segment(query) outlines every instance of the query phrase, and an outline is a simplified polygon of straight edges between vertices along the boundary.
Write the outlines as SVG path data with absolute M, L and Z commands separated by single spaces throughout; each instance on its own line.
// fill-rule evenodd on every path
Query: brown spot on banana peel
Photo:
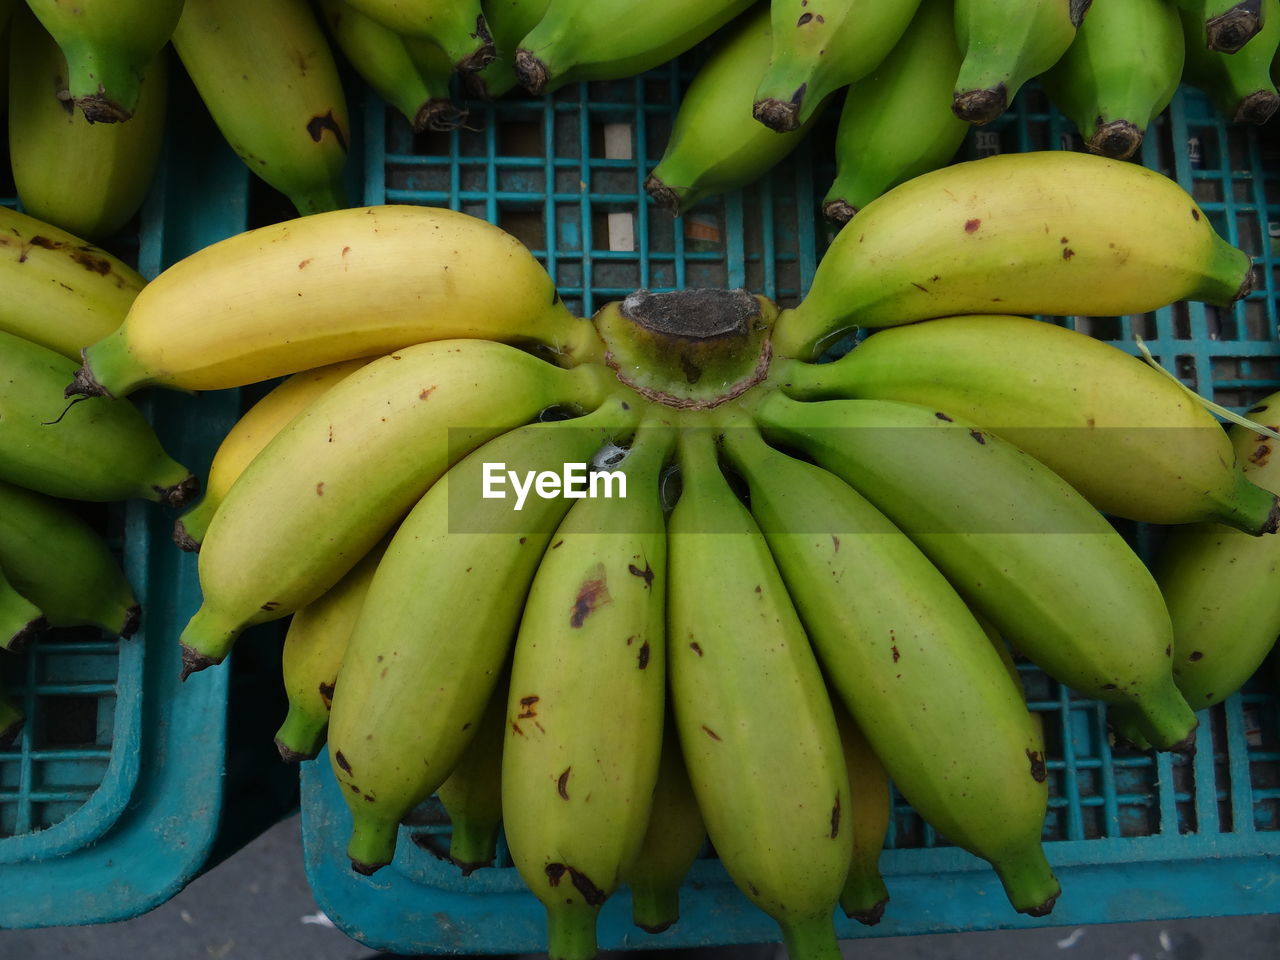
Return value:
M 702 725 L 701 729 L 707 733 L 710 737 L 717 741 L 721 741 L 723 739 L 721 737 L 708 727 L 706 725 Z
M 835 794 L 834 804 L 831 813 L 831 825 L 830 838 L 834 839 L 838 837 L 841 811 L 841 801 L 839 793 Z
M 570 799 L 567 790 L 567 785 L 571 772 L 571 767 L 567 767 L 557 778 L 557 793 L 566 801 Z
M 611 601 L 603 571 L 599 578 L 585 580 L 581 585 L 571 610 L 570 619 L 570 626 L 574 628 L 581 628 L 587 617 L 602 605 Z
M 1272 452 L 1272 448 L 1268 444 L 1264 444 L 1257 447 L 1253 454 L 1248 457 L 1248 461 L 1259 466 L 1264 466 L 1268 461 Z
M 805 12 L 800 16 L 796 25 L 797 27 L 801 27 L 813 20 L 813 13 Z
M 840 539 L 837 535 L 831 534 L 831 538 L 833 546 L 833 553 L 838 553 L 840 549 L 841 543 Z
M 947 422 L 954 422 L 953 418 L 949 417 L 949 416 L 942 412 L 936 412 L 935 415 L 936 418 Z
M 536 695 L 531 695 L 520 698 L 520 704 L 523 710 L 517 715 L 517 719 L 531 719 L 536 717 L 535 705 L 541 698 Z
M 650 646 L 647 640 L 640 646 L 638 653 L 638 668 L 644 670 L 648 664 L 650 656 Z
M 1188 657 L 1187 659 L 1192 662 L 1198 661 L 1203 658 L 1203 653 L 1199 651 L 1193 651 Z
M 700 657 L 704 656 L 703 650 L 697 642 L 693 642 L 689 644 L 690 649 L 691 649 Z
M 655 575 L 647 560 L 644 570 L 640 570 L 635 564 L 628 564 L 628 571 L 633 575 L 644 579 L 645 583 L 646 589 L 651 588 Z
M 964 232 L 971 234 L 977 231 L 981 225 L 981 219 L 970 219 L 965 222 L 964 227 Z
M 335 689 L 335 684 L 322 681 L 318 685 L 318 691 L 322 701 L 327 709 L 331 708 L 331 704 Z
M 985 445 L 986 441 L 985 435 L 980 430 L 974 429 L 970 429 L 969 434 L 977 443 Z
M 1043 754 L 1027 748 L 1026 753 L 1030 763 L 1030 772 L 1033 779 L 1038 783 L 1043 783 L 1047 778 L 1047 770 Z
M 339 146 L 345 154 L 348 150 L 347 140 L 345 134 L 336 120 L 331 109 L 326 115 L 313 117 L 306 123 L 306 129 L 313 142 L 320 143 L 326 130 L 332 133 Z
M 334 760 L 337 766 L 349 775 L 352 774 L 352 768 L 341 751 L 335 751 Z
M 1075 254 L 1073 250 L 1069 247 L 1063 249 L 1062 256 L 1064 260 L 1070 260 Z

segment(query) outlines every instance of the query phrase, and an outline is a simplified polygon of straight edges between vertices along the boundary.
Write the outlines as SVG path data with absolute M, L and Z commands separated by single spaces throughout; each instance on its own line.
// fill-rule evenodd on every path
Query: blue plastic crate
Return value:
M 833 175 L 834 114 L 828 116 L 792 157 L 748 190 L 704 203 L 677 222 L 647 200 L 641 183 L 660 155 L 693 60 L 687 59 L 630 80 L 577 86 L 551 97 L 475 104 L 467 129 L 417 136 L 374 97 L 365 102 L 364 203 L 422 203 L 462 210 L 501 225 L 524 241 L 546 265 L 568 305 L 585 315 L 639 287 L 744 286 L 790 306 L 806 290 L 832 231 L 820 219 L 817 206 Z M 1023 664 L 1030 705 L 1044 720 L 1051 792 L 1044 832 L 1047 854 L 1062 882 L 1063 894 L 1050 918 L 1016 915 L 987 864 L 943 841 L 899 799 L 881 865 L 892 899 L 881 924 L 869 928 L 838 916 L 839 936 L 851 937 L 1280 912 L 1280 699 L 1264 679 L 1201 716 L 1200 746 L 1192 759 L 1115 750 L 1107 742 L 1104 710 Z M 1188 188 L 1224 236 L 1254 256 L 1258 290 L 1229 309 L 1182 303 L 1139 317 L 1053 319 L 1134 352 L 1138 333 L 1163 364 L 1201 392 L 1238 411 L 1280 386 L 1276 291 L 1280 237 L 1280 134 L 1228 126 L 1196 91 L 1183 90 L 1149 134 L 1140 159 Z M 434 833 L 447 843 L 447 818 L 433 799 L 402 829 L 396 861 L 368 879 L 351 871 L 345 854 L 350 818 L 324 755 L 302 767 L 302 822 L 307 874 L 319 904 L 340 929 L 365 945 L 398 953 L 523 953 L 545 949 L 545 911 L 526 890 L 500 845 L 498 866 L 465 876 L 412 841 L 413 834 Z M 602 948 L 723 945 L 777 940 L 776 925 L 738 893 L 717 860 L 695 862 L 682 894 L 680 923 L 656 937 L 632 927 L 626 888 L 607 901 L 599 918 Z M 970 134 L 960 156 L 971 158 L 994 152 L 1072 147 L 1075 128 L 1029 87 L 1002 121 Z M 1119 526 L 1148 559 L 1162 532 L 1136 524 Z

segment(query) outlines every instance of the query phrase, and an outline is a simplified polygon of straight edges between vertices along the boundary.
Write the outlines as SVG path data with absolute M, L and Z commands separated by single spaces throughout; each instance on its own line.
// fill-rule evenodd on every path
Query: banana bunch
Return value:
M 958 165 L 908 181 L 863 209 L 830 249 L 805 301 L 790 311 L 746 291 L 637 292 L 584 320 L 573 317 L 532 255 L 499 229 L 452 211 L 388 206 L 324 213 L 234 236 L 175 265 L 139 292 L 119 328 L 88 347 L 67 393 L 115 401 L 143 385 L 215 390 L 291 375 L 245 416 L 219 453 L 209 500 L 182 521 L 189 547 L 198 544 L 202 604 L 180 635 L 186 673 L 222 662 L 244 628 L 293 615 L 283 652 L 291 709 L 276 742 L 289 761 L 326 752 L 349 809 L 351 867 L 369 875 L 394 859 L 416 809 L 435 793 L 456 823 L 448 858 L 466 872 L 492 861 L 499 826 L 521 878 L 546 907 L 550 956 L 578 960 L 594 955 L 600 906 L 630 885 L 637 924 L 658 931 L 679 919 L 679 883 L 706 837 L 742 893 L 775 920 L 793 958 L 836 958 L 833 910 L 875 923 L 890 894 L 878 870 L 892 786 L 947 840 L 992 865 L 1014 910 L 1043 917 L 1061 892 L 1040 842 L 1050 788 L 1043 733 L 1014 678 L 1005 640 L 1064 685 L 1109 704 L 1137 740 L 1159 750 L 1190 751 L 1198 723 L 1179 670 L 1187 663 L 1167 593 L 1099 511 L 1161 523 L 1230 523 L 1249 546 L 1274 546 L 1280 498 L 1244 470 L 1270 458 L 1253 436 L 1233 442 L 1196 399 L 1111 345 L 1006 311 L 1121 314 L 1195 296 L 1227 304 L 1249 286 L 1250 258 L 1222 240 L 1187 193 L 1145 169 L 1092 156 L 1035 152 Z M 813 363 L 822 346 L 857 322 L 886 326 L 837 362 Z

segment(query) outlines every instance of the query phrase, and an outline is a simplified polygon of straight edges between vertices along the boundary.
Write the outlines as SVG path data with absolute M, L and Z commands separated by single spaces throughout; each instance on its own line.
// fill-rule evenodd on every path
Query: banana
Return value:
M 996 652 L 957 594 L 921 550 L 839 477 L 769 448 L 753 427 L 727 429 L 725 451 L 747 482 L 752 508 L 830 681 L 895 784 L 917 812 L 954 843 L 993 863 L 1016 910 L 1039 916 L 1049 912 L 1060 890 L 1039 843 L 1048 800 L 1042 754 L 1033 755 L 1034 736 L 1024 703 L 1012 687 Z M 885 790 L 883 778 L 872 773 L 865 787 L 872 791 Z M 864 595 L 858 585 L 872 582 L 881 587 Z M 850 831 L 856 845 L 863 824 L 856 821 Z M 812 415 L 821 424 L 824 410 Z
M 535 424 L 494 439 L 460 462 L 426 493 L 398 529 L 377 571 L 348 646 L 334 695 L 329 732 L 329 756 L 351 811 L 354 829 L 347 849 L 354 869 L 368 875 L 393 859 L 399 822 L 447 779 L 476 729 L 514 640 L 527 590 L 554 530 L 570 504 L 565 498 L 529 498 L 518 512 L 510 500 L 484 497 L 484 463 L 504 464 L 515 473 L 560 469 L 565 463 L 589 462 L 607 439 L 628 428 L 632 416 L 619 401 L 608 400 L 596 412 L 578 420 Z
M 767 67 L 754 94 L 753 115 L 759 122 L 778 132 L 795 131 L 813 117 L 828 96 L 875 70 L 899 41 L 920 4 L 920 0 L 775 0 L 771 3 L 772 41 Z
M 624 869 L 623 881 L 631 890 L 633 923 L 648 933 L 659 934 L 678 921 L 680 888 L 686 875 L 705 843 L 706 830 L 685 766 L 674 721 L 669 708 L 664 721 L 662 750 L 646 833 L 638 854 Z
M 17 591 L 6 576 L 4 568 L 0 567 L 0 648 L 13 653 L 21 652 L 40 634 L 48 628 L 48 624 L 39 608 Z
M 463 82 L 469 95 L 488 99 L 496 98 L 518 86 L 514 65 L 516 50 L 522 38 L 531 31 L 546 12 L 548 0 L 485 0 L 482 9 L 494 43 L 494 59 L 480 70 L 464 75 Z
M 334 39 L 356 71 L 375 92 L 399 111 L 416 131 L 453 129 L 464 116 L 450 101 L 449 82 L 454 68 L 444 51 L 432 41 L 417 41 L 411 50 L 411 41 L 361 12 L 344 0 L 320 0 L 319 9 Z
M 961 60 L 955 38 L 952 0 L 923 0 L 901 39 L 876 70 L 851 85 L 846 95 L 836 136 L 837 175 L 822 204 L 824 216 L 843 225 L 859 210 L 893 186 L 950 162 L 970 127 L 950 110 L 950 96 Z
M 128 125 L 91 123 L 55 94 L 66 87 L 67 63 L 55 42 L 31 13 L 21 10 L 11 26 L 13 38 L 9 84 L 9 129 L 10 159 L 17 192 L 26 213 L 83 237 L 106 240 L 116 235 L 142 206 L 158 164 L 164 127 L 167 96 L 167 54 L 163 50 L 141 71 L 139 97 L 132 121 Z
M 485 221 L 445 209 L 405 206 L 387 206 L 344 210 L 263 227 L 211 245 L 169 268 L 152 282 L 116 332 L 85 349 L 85 368 L 68 393 L 123 395 L 148 384 L 199 390 L 243 385 L 352 358 L 374 356 L 427 340 L 473 338 L 540 343 L 573 364 L 602 350 L 590 322 L 574 318 L 561 301 L 548 274 L 517 239 Z
M 780 134 L 765 129 L 751 117 L 749 108 L 756 84 L 770 49 L 771 30 L 768 6 L 761 6 L 756 13 L 743 19 L 696 74 L 682 98 L 663 157 L 643 185 L 658 204 L 677 216 L 703 198 L 741 188 L 761 177 L 799 144 L 809 128 L 809 121 L 818 118 L 820 101 L 810 104 L 810 118 L 793 132 Z
M 339 580 L 455 461 L 490 438 L 533 419 L 546 407 L 573 402 L 592 409 L 600 400 L 609 371 L 596 365 L 566 371 L 508 346 L 481 340 L 448 340 L 417 345 L 374 361 L 334 386 L 283 429 L 245 469 L 213 517 L 198 556 L 203 603 L 179 638 L 184 650 L 184 675 L 222 660 L 241 631 L 252 624 L 279 619 L 312 602 Z
M 623 869 L 638 855 L 645 834 L 658 773 L 664 712 L 666 535 L 659 480 L 674 439 L 669 427 L 641 425 L 625 458 L 608 466 L 626 477 L 625 497 L 588 499 L 575 504 L 557 530 L 532 583 L 516 638 L 502 764 L 503 822 L 512 859 L 523 881 L 547 908 L 548 956 L 554 960 L 587 960 L 597 954 L 596 921 L 601 905 L 617 890 Z
M 990 624 L 1049 675 L 1085 695 L 1108 702 L 1126 702 L 1141 710 L 1149 741 L 1160 749 L 1186 751 L 1192 744 L 1197 719 L 1175 687 L 1172 672 L 1172 627 L 1160 592 L 1146 567 L 1110 524 L 1061 478 L 1018 448 L 936 407 L 872 400 L 801 403 L 773 393 L 757 410 L 768 437 L 793 444 L 857 489 L 907 535 Z M 850 706 L 874 744 L 874 733 L 851 702 Z M 890 765 L 890 775 L 911 802 L 902 780 Z M 891 763 L 884 749 L 877 749 L 883 761 Z
M 1041 85 L 1056 107 L 1074 121 L 1090 152 L 1121 160 L 1134 156 L 1141 145 L 1146 129 L 1171 101 L 1181 78 L 1185 56 L 1182 25 L 1175 7 L 1167 0 L 1110 0 L 1091 9 L 1066 54 L 1041 77 Z
M 22 709 L 4 690 L 0 688 L 0 749 L 10 749 L 18 738 L 25 724 L 25 715 Z
M 282 678 L 288 701 L 287 715 L 275 736 L 275 744 L 282 759 L 291 764 L 316 757 L 324 743 L 335 686 L 351 633 L 386 545 L 385 541 L 376 546 L 337 583 L 320 597 L 295 613 L 286 632 L 281 655 Z
M 1265 14 L 1265 21 L 1256 36 L 1235 54 L 1204 47 L 1198 40 L 1198 15 L 1179 9 L 1186 38 L 1184 81 L 1208 94 L 1222 113 L 1236 123 L 1264 124 L 1280 105 L 1280 94 L 1271 75 L 1271 66 L 1280 43 L 1280 0 L 1261 0 L 1259 11 Z
M 479 0 L 347 0 L 353 8 L 401 35 L 432 40 L 442 48 L 457 71 L 466 74 L 482 68 L 494 58 L 493 45 Z
M 1188 23 L 1187 36 L 1189 41 L 1202 41 L 1205 49 L 1231 54 L 1240 50 L 1263 28 L 1265 16 L 1270 15 L 1264 0 L 1175 0 L 1176 5 L 1185 13 Z
M 549 94 L 570 82 L 617 79 L 636 75 L 666 62 L 684 52 L 752 5 L 753 0 L 704 0 L 695 4 L 682 0 L 650 0 L 641 11 L 629 0 L 549 0 L 544 16 L 520 42 L 515 55 L 515 74 L 522 87 L 536 95 Z
M 144 73 L 173 34 L 185 0 L 29 0 L 27 5 L 57 42 L 66 57 L 68 72 L 66 90 L 58 94 L 71 100 L 90 122 L 115 122 L 129 120 L 139 104 Z
M 1249 256 L 1222 239 L 1190 196 L 1174 181 L 1137 165 L 1065 150 L 1000 155 L 946 167 L 902 184 L 866 206 L 834 240 L 819 265 L 809 291 L 798 307 L 780 314 L 772 335 L 775 355 L 810 358 L 827 342 L 854 326 L 882 327 L 942 316 L 997 311 L 1001 313 L 1112 316 L 1147 312 L 1185 298 L 1226 306 L 1251 290 L 1252 266 Z
M 1003 114 L 1022 85 L 1052 67 L 1069 48 L 1093 0 L 955 0 L 956 38 L 964 57 L 955 83 L 952 109 L 959 118 L 976 125 L 987 124 Z
M 1252 533 L 1274 532 L 1280 520 L 1280 504 L 1274 494 L 1249 481 L 1218 421 L 1178 384 L 1128 353 L 1086 335 L 1034 319 L 1001 316 L 970 316 L 946 318 L 879 331 L 835 363 L 789 367 L 787 393 L 802 399 L 855 398 L 918 403 L 976 423 L 1020 447 L 1065 479 L 1099 509 L 1118 516 L 1154 523 L 1177 524 L 1213 519 Z
M 123 638 L 136 632 L 141 610 L 115 557 L 100 536 L 66 504 L 55 499 L 0 481 L 0 560 L 15 588 L 39 607 L 51 627 L 95 625 Z
M 892 792 L 887 773 L 871 745 L 837 695 L 830 697 L 834 708 L 850 782 L 849 828 L 853 838 L 853 851 L 849 873 L 839 900 L 840 907 L 847 916 L 869 926 L 879 924 L 890 897 L 879 870 L 879 858 L 884 845 L 892 813 Z
M 0 206 L 0 288 L 7 294 L 0 299 L 0 330 L 39 344 L 72 359 L 78 359 L 82 348 L 112 333 L 123 321 L 131 304 L 146 282 L 137 272 L 112 255 L 63 230 L 16 211 Z
M 199 488 L 194 476 L 165 453 L 154 431 L 130 401 L 99 397 L 69 404 L 58 395 L 67 378 L 75 373 L 76 363 L 51 350 L 8 333 L 0 332 L 0 479 L 51 495 L 80 500 L 103 501 L 143 498 L 180 508 Z
M 223 439 L 215 453 L 207 474 L 202 498 L 175 521 L 173 540 L 184 550 L 197 551 L 214 514 L 235 481 L 254 458 L 293 418 L 338 382 L 370 361 L 364 358 L 336 363 L 292 375 L 269 392 L 242 416 Z
M 722 476 L 710 431 L 686 425 L 680 433 L 679 454 L 682 489 L 668 525 L 668 672 L 675 719 L 691 783 L 711 841 L 731 879 L 748 898 L 778 922 L 791 960 L 840 956 L 831 919 L 851 862 L 852 840 L 847 824 L 849 785 L 832 708 L 809 643 L 761 532 Z
M 347 207 L 343 179 L 350 137 L 346 102 L 332 53 L 314 12 L 304 0 L 187 0 L 173 36 L 174 46 L 207 109 L 230 146 L 253 173 L 286 196 L 302 216 Z

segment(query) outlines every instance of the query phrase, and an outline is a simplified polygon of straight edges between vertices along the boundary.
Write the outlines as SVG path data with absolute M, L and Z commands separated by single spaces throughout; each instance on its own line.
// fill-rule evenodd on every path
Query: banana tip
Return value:
M 112 123 L 128 121 L 132 116 L 132 112 L 123 108 L 108 97 L 101 91 L 94 95 L 74 98 L 75 105 L 80 108 L 86 120 L 90 123 Z
M 25 725 L 25 718 L 20 718 L 0 732 L 0 749 L 9 749 L 14 744 Z
M 446 98 L 434 98 L 423 102 L 413 119 L 412 124 L 414 131 L 420 133 L 426 131 L 446 132 L 462 127 L 468 117 L 468 112 L 460 108 Z
M 521 48 L 516 51 L 514 68 L 517 79 L 521 86 L 534 95 L 541 95 L 544 91 L 550 78 L 548 68 L 541 60 L 528 50 Z
M 1275 535 L 1280 534 L 1280 497 L 1279 495 L 1273 503 L 1268 516 L 1261 529 L 1260 533 L 1264 535 L 1269 534 Z
M 309 754 L 295 750 L 285 744 L 277 737 L 274 742 L 282 761 L 289 764 L 297 764 L 312 759 L 314 755 Z
M 768 128 L 780 133 L 785 133 L 797 130 L 800 126 L 799 114 L 800 108 L 799 101 L 788 102 L 772 98 L 756 101 L 753 107 L 753 117 Z
M 76 372 L 71 383 L 64 390 L 64 398 L 81 397 L 112 397 L 110 391 L 97 381 L 86 360 Z
M 647 933 L 656 935 L 664 932 L 671 927 L 678 921 L 678 917 L 658 924 L 647 924 L 636 921 L 635 925 Z
M 181 482 L 169 487 L 158 487 L 154 488 L 161 503 L 176 509 L 183 507 L 199 494 L 201 484 L 193 474 L 188 474 Z
M 193 649 L 185 644 L 182 644 L 180 681 L 185 681 L 192 674 L 217 664 L 221 661 Z
M 1043 917 L 1049 915 L 1052 911 L 1061 892 L 1060 889 L 1040 904 L 1034 906 L 1025 908 L 1018 911 L 1032 917 Z
M 974 125 L 984 125 L 996 119 L 1004 113 L 1008 105 L 1007 89 L 1002 82 L 993 87 L 973 90 L 955 91 L 953 98 L 952 111 L 959 118 Z
M 460 76 L 465 77 L 478 72 L 486 67 L 496 59 L 496 51 L 492 42 L 488 41 L 456 64 L 456 71 Z
M 882 920 L 889 898 L 884 897 L 869 909 L 846 911 L 846 916 L 868 926 L 876 925 Z
M 141 606 L 136 603 L 126 610 L 124 622 L 119 631 L 119 636 L 126 639 L 132 637 L 137 631 L 140 625 L 141 613 Z
M 182 520 L 179 519 L 175 521 L 172 537 L 175 544 L 181 549 L 188 552 L 194 552 L 198 553 L 200 549 L 200 542 L 190 534 Z
M 857 208 L 850 204 L 845 199 L 836 199 L 823 202 L 822 212 L 825 219 L 834 224 L 842 226 L 850 220 L 857 212 Z
M 644 189 L 658 206 L 670 213 L 674 217 L 678 217 L 681 212 L 681 198 L 679 192 L 666 184 L 651 172 L 644 182 Z
M 48 620 L 41 616 L 28 622 L 13 635 L 5 646 L 8 652 L 15 654 L 19 654 L 25 651 L 30 645 L 35 640 L 49 628 Z
M 1186 756 L 1190 756 L 1194 751 L 1196 739 L 1197 728 L 1194 725 L 1190 732 L 1182 739 L 1172 745 L 1168 749 L 1169 752 Z
M 379 863 L 373 864 L 367 863 L 353 859 L 350 860 L 352 870 L 364 876 L 370 876 L 387 864 Z
M 1216 17 L 1205 21 L 1205 32 L 1206 44 L 1209 50 L 1229 54 L 1237 52 L 1262 28 L 1262 20 L 1257 5 L 1245 0 Z
M 1251 294 L 1255 288 L 1256 280 L 1252 264 L 1250 263 L 1245 272 L 1245 274 L 1240 286 L 1234 296 L 1232 302 L 1243 299 Z
M 454 865 L 458 867 L 464 877 L 469 876 L 477 870 L 487 867 L 492 866 L 494 862 L 492 858 L 485 861 L 462 861 L 451 856 L 449 859 Z
M 1140 147 L 1144 138 L 1144 131 L 1129 120 L 1117 120 L 1099 125 L 1087 144 L 1088 150 L 1092 153 L 1118 160 L 1128 160 Z
M 1233 118 L 1235 123 L 1246 123 L 1258 125 L 1265 124 L 1275 113 L 1280 104 L 1280 98 L 1274 91 L 1262 89 L 1249 94 L 1240 101 Z

